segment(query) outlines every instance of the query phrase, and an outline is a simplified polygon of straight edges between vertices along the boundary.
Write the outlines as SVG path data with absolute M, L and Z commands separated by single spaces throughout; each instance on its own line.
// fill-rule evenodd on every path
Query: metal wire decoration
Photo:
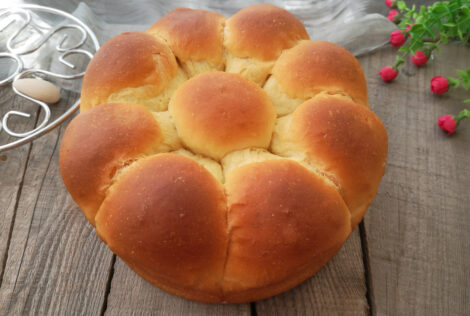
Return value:
M 56 61 L 74 70 L 76 66 L 65 59 L 70 55 L 83 55 L 90 59 L 99 48 L 99 43 L 93 31 L 85 24 L 71 14 L 53 8 L 36 5 L 21 5 L 16 7 L 0 8 L 0 34 L 9 28 L 17 27 L 6 42 L 6 51 L 0 53 L 0 58 L 7 58 L 15 63 L 16 69 L 5 78 L 0 78 L 0 86 L 10 85 L 14 93 L 38 105 L 43 113 L 43 118 L 33 129 L 25 132 L 14 132 L 7 123 L 12 116 L 19 116 L 27 118 L 32 116 L 28 113 L 12 109 L 2 116 L 0 123 L 0 134 L 5 133 L 13 137 L 5 137 L 14 140 L 5 144 L 0 144 L 0 152 L 25 144 L 47 133 L 65 121 L 79 107 L 80 101 L 79 98 L 59 116 L 51 122 L 51 110 L 46 103 L 26 95 L 16 89 L 12 83 L 19 79 L 27 77 L 42 77 L 58 79 L 73 80 L 83 77 L 85 71 L 74 74 L 62 74 L 33 67 L 25 68 L 24 56 L 35 52 L 50 40 L 52 36 L 58 33 L 64 34 L 55 45 L 55 50 L 59 55 Z M 40 12 L 59 16 L 65 18 L 67 22 L 73 22 L 68 24 L 62 21 L 59 25 L 46 28 L 33 18 L 35 14 Z M 24 41 L 17 40 L 26 29 L 38 33 L 39 38 L 33 41 Z M 68 37 L 67 30 L 74 30 L 81 35 L 78 41 L 65 47 L 65 43 Z M 82 48 L 89 38 L 91 40 L 94 52 Z

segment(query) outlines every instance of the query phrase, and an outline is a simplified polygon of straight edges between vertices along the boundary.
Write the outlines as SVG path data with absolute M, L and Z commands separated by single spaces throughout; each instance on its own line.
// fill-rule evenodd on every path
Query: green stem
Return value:
M 458 115 L 454 117 L 457 126 L 459 125 L 460 121 L 464 120 L 462 119 L 470 118 L 470 111 L 467 109 L 463 109 Z

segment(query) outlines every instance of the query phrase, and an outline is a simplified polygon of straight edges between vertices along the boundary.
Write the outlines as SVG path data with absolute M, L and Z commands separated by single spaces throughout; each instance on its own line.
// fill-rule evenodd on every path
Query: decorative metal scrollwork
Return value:
M 60 53 L 57 60 L 68 68 L 74 69 L 77 67 L 66 59 L 71 55 L 83 55 L 91 60 L 94 52 L 82 48 L 89 38 L 95 51 L 99 48 L 98 40 L 89 27 L 75 17 L 65 12 L 52 8 L 35 5 L 22 5 L 18 7 L 0 8 L 0 33 L 14 25 L 18 27 L 6 41 L 6 52 L 0 52 L 0 58 L 8 58 L 15 62 L 17 68 L 5 78 L 0 78 L 0 86 L 4 86 L 26 77 L 50 77 L 58 79 L 72 80 L 83 77 L 84 71 L 73 74 L 63 74 L 41 69 L 32 68 L 26 69 L 22 56 L 33 53 L 39 49 L 57 33 L 63 33 L 68 30 L 77 30 L 80 34 L 80 39 L 75 43 L 64 46 L 68 38 L 67 32 L 58 40 L 54 50 Z M 0 133 L 5 133 L 17 139 L 7 144 L 0 144 L 0 152 L 26 143 L 50 131 L 68 118 L 79 107 L 79 99 L 58 118 L 50 123 L 51 111 L 48 104 L 40 100 L 35 99 L 21 92 L 12 85 L 14 93 L 38 105 L 43 113 L 43 118 L 33 129 L 25 132 L 15 132 L 8 124 L 9 119 L 14 116 L 19 116 L 27 118 L 31 117 L 30 113 L 14 110 L 6 112 L 0 122 Z M 37 25 L 31 13 L 36 11 L 50 13 L 61 16 L 73 21 L 73 23 L 56 25 L 43 31 L 44 27 Z M 17 40 L 28 27 L 38 33 L 39 38 L 26 45 Z

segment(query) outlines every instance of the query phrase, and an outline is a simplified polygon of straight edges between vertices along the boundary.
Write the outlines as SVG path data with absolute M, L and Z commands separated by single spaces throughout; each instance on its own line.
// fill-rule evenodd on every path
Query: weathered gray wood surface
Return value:
M 261 301 L 256 303 L 257 315 L 362 315 L 368 315 L 369 309 L 366 294 L 367 288 L 365 280 L 365 275 L 359 228 L 353 232 L 348 240 L 334 258 L 322 269 L 313 277 L 290 291 L 284 293 L 269 299 Z
M 385 49 L 371 56 L 361 58 L 367 72 L 370 99 L 375 111 L 383 119 L 389 134 L 389 152 L 386 175 L 382 181 L 379 193 L 365 219 L 371 279 L 372 310 L 378 315 L 470 315 L 470 122 L 464 120 L 453 137 L 447 137 L 436 125 L 437 117 L 447 114 L 456 114 L 466 105 L 461 101 L 470 94 L 461 89 L 439 97 L 429 92 L 430 80 L 434 75 L 455 76 L 455 69 L 470 69 L 470 48 L 461 46 L 449 46 L 443 49 L 437 60 L 418 70 L 412 64 L 402 72 L 394 83 L 387 85 L 381 82 L 375 75 L 382 66 L 393 61 L 394 49 Z
M 435 125 L 438 115 L 458 112 L 463 106 L 464 92 L 460 91 L 439 98 L 429 93 L 429 79 L 434 75 L 453 75 L 456 68 L 469 68 L 470 52 L 468 48 L 452 46 L 443 51 L 439 60 L 418 71 L 411 65 L 406 67 L 394 83 L 387 85 L 381 82 L 377 74 L 381 67 L 393 61 L 394 49 L 384 49 L 360 58 L 368 79 L 370 103 L 387 127 L 390 145 L 387 171 L 376 199 L 372 205 L 360 230 L 356 230 L 340 252 L 316 276 L 289 292 L 251 305 L 210 305 L 191 302 L 167 294 L 143 281 L 109 251 L 96 235 L 69 196 L 62 183 L 58 169 L 58 151 L 63 127 L 28 145 L 6 153 L 6 161 L 0 153 L 0 315 L 44 314 L 105 315 L 176 315 L 237 314 L 361 315 L 371 313 L 377 315 L 470 315 L 470 169 L 470 123 L 464 122 L 454 136 L 448 138 Z

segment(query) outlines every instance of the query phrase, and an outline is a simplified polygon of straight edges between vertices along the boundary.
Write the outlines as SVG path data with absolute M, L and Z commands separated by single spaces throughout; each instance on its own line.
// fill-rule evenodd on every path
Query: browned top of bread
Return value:
M 194 292 L 207 292 L 214 297 L 222 293 L 221 281 L 225 261 L 227 240 L 226 203 L 223 188 L 205 168 L 191 159 L 180 155 L 165 153 L 139 160 L 129 168 L 111 188 L 96 217 L 97 232 L 113 251 L 150 281 L 157 280 L 165 286 L 171 286 L 182 292 L 189 288 Z
M 207 72 L 191 79 L 183 84 L 174 95 L 170 103 L 169 110 L 175 122 L 176 128 L 183 142 L 195 152 L 217 159 L 221 158 L 231 151 L 251 147 L 257 147 L 268 148 L 275 117 L 274 108 L 265 93 L 260 87 L 239 75 L 220 72 Z
M 63 180 L 68 190 L 73 193 L 73 198 L 81 207 L 89 221 L 94 224 L 95 215 L 105 196 L 106 191 L 117 171 L 136 158 L 152 149 L 161 142 L 162 138 L 160 128 L 149 111 L 139 105 L 127 104 L 107 104 L 78 115 L 69 125 L 63 137 L 60 152 L 60 169 Z
M 268 4 L 259 4 L 246 7 L 235 14 L 226 21 L 225 38 L 225 46 L 231 53 L 239 57 L 250 57 L 265 60 L 275 60 L 281 53 L 285 49 L 292 47 L 300 40 L 309 38 L 309 37 L 302 23 L 289 12 L 281 8 Z
M 272 75 L 280 84 L 285 93 L 294 98 L 308 99 L 318 93 L 323 91 L 350 96 L 355 101 L 368 106 L 368 101 L 366 81 L 359 63 L 355 57 L 347 50 L 335 44 L 323 41 L 302 41 L 300 44 L 284 52 L 277 61 L 272 71 Z
M 223 29 L 225 17 L 218 13 L 204 10 L 197 10 L 186 8 L 177 8 L 166 15 L 151 26 L 147 31 L 148 33 L 164 39 L 168 44 L 177 58 L 181 61 L 191 60 L 198 61 L 207 61 L 213 64 L 217 64 L 221 63 L 224 55 L 223 40 Z
M 231 238 L 225 275 L 226 292 L 236 292 L 248 289 L 264 287 L 283 282 L 295 277 L 310 265 L 321 254 L 343 243 L 351 232 L 349 211 L 338 192 L 321 177 L 312 173 L 296 162 L 284 159 L 274 159 L 245 165 L 228 174 L 226 181 L 229 208 L 228 221 Z
M 299 145 L 299 150 L 305 151 L 316 166 L 332 174 L 339 183 L 345 200 L 351 210 L 353 228 L 358 224 L 374 197 L 381 179 L 385 171 L 385 166 L 388 148 L 388 137 L 383 124 L 374 113 L 361 105 L 342 97 L 324 95 L 320 95 L 302 104 L 294 113 L 291 125 L 291 139 Z
M 83 80 L 81 96 L 81 111 L 86 110 L 98 104 L 106 103 L 111 94 L 125 88 L 149 85 L 159 91 L 163 90 L 174 75 L 178 67 L 176 60 L 169 48 L 164 42 L 148 34 L 139 32 L 129 32 L 117 36 L 106 42 L 95 55 L 89 64 Z

